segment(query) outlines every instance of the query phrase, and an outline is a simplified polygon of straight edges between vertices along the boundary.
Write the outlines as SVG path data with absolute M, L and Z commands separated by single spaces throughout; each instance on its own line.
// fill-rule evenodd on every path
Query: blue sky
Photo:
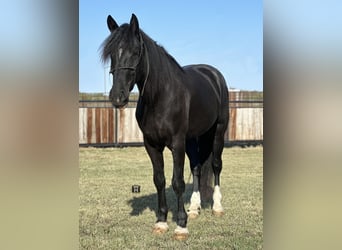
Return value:
M 79 5 L 79 91 L 84 92 L 100 92 L 109 91 L 111 85 L 107 68 L 103 65 L 100 59 L 99 47 L 103 41 L 109 34 L 106 23 L 108 14 L 112 15 L 119 25 L 129 22 L 132 13 L 135 13 L 138 18 L 141 29 L 161 45 L 182 65 L 204 63 L 217 67 L 223 74 L 229 87 L 246 90 L 263 90 L 263 8 L 262 1 L 250 1 L 242 0 L 238 1 L 222 0 L 209 1 L 189 0 L 158 1 L 154 0 L 138 1 L 127 0 L 123 1 L 110 1 L 80 0 Z

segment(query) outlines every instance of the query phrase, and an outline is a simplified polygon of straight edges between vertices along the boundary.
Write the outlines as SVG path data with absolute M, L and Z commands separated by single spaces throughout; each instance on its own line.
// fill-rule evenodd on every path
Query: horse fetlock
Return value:
M 198 190 L 197 192 L 193 192 L 193 193 L 190 200 L 190 206 L 187 212 L 188 215 L 190 219 L 192 219 L 197 218 L 200 212 L 201 208 L 201 200 L 200 193 Z
M 219 186 L 215 186 L 213 196 L 213 214 L 217 216 L 219 216 L 223 215 L 224 212 L 223 207 L 221 203 L 222 197 L 222 195 L 220 191 L 220 187 Z
M 177 225 L 178 225 L 185 228 L 187 224 L 188 215 L 187 214 L 184 210 L 183 212 L 179 212 L 178 215 Z
M 200 209 L 201 205 L 201 199 L 200 192 L 198 191 L 194 192 L 193 191 L 190 201 L 191 203 L 190 207 L 199 207 Z

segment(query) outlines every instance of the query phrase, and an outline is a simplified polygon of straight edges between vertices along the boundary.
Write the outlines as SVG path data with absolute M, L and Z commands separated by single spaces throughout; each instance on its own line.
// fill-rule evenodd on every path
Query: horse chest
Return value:
M 139 126 L 145 138 L 156 143 L 160 143 L 165 142 L 168 140 L 168 130 L 166 124 L 162 121 L 158 121 L 152 117 L 147 116 L 142 119 L 138 121 Z

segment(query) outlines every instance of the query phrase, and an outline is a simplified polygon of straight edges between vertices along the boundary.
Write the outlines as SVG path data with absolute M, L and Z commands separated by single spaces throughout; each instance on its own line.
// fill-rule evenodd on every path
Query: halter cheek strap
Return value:
M 150 67 L 148 54 L 146 45 L 145 47 L 146 60 L 147 66 L 147 71 L 145 79 L 143 85 L 143 87 L 140 94 L 141 98 L 143 96 L 147 80 L 149 75 Z M 142 40 L 142 37 L 141 38 Z

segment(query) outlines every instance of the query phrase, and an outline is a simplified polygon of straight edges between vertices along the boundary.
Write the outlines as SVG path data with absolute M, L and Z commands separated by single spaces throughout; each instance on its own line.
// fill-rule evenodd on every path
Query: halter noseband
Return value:
M 140 37 L 140 48 L 139 57 L 137 63 L 133 66 L 129 67 L 129 66 L 118 67 L 114 69 L 113 69 L 109 72 L 113 74 L 113 73 L 118 70 L 133 70 L 134 72 L 134 78 L 136 82 L 136 69 L 140 62 L 142 57 L 144 44 L 143 39 L 141 33 L 139 33 Z M 145 47 L 146 56 L 147 66 L 147 72 L 143 85 L 140 95 L 141 97 L 143 96 L 146 84 L 149 74 L 150 67 L 149 63 L 149 59 L 146 46 Z

